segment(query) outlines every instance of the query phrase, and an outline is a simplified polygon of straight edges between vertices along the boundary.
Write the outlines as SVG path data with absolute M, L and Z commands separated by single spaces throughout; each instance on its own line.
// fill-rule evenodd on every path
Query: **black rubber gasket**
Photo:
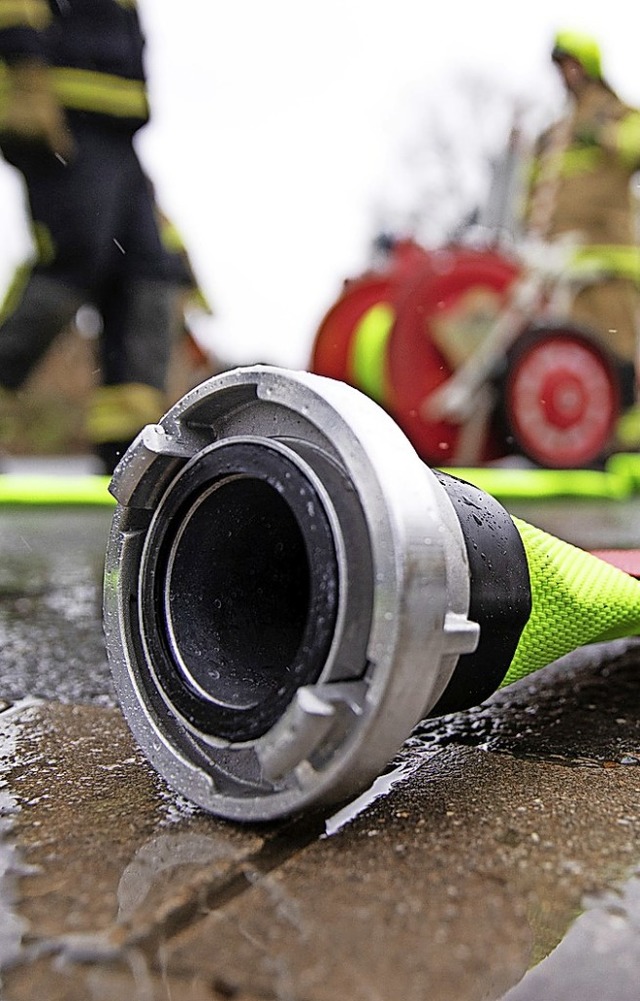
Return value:
M 437 477 L 452 502 L 463 532 L 470 570 L 470 600 L 469 619 L 480 624 L 480 641 L 474 653 L 461 655 L 444 693 L 428 715 L 438 716 L 479 705 L 498 688 L 506 674 L 531 611 L 531 590 L 527 558 L 521 538 L 510 516 L 497 500 L 466 481 L 437 471 Z

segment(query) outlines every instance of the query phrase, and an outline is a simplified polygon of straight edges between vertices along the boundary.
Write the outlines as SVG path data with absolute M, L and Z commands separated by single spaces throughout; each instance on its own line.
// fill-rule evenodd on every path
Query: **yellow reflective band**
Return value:
M 31 275 L 33 263 L 28 260 L 17 266 L 10 281 L 3 300 L 0 306 L 0 323 L 2 323 L 10 316 L 14 313 L 20 303 L 25 289 Z
M 588 273 L 598 270 L 613 276 L 629 279 L 633 281 L 640 281 L 640 248 L 632 245 L 591 245 L 577 248 L 573 251 L 570 267 L 572 275 L 579 275 L 581 271 Z
M 386 347 L 395 318 L 395 312 L 389 303 L 378 303 L 365 312 L 355 329 L 351 345 L 348 368 L 353 385 L 377 402 L 384 403 L 387 394 L 385 374 L 385 363 Z
M 169 251 L 175 253 L 185 252 L 185 244 L 177 227 L 169 220 L 165 217 L 161 216 L 159 221 L 160 225 L 160 234 L 163 246 Z
M 571 149 L 553 154 L 544 155 L 533 161 L 529 168 L 529 184 L 532 185 L 541 181 L 547 172 L 552 177 L 559 177 L 566 178 L 586 173 L 597 168 L 603 157 L 602 150 L 596 146 Z
M 601 161 L 603 157 L 602 151 L 599 147 L 594 145 L 589 147 L 566 150 L 561 156 L 559 171 L 560 176 L 565 177 L 570 177 L 593 170 Z
M 140 383 L 127 383 L 116 385 L 99 387 L 94 394 L 86 424 L 88 436 L 93 443 L 115 442 L 133 438 L 146 424 L 158 422 L 166 407 L 166 399 L 164 394 L 156 388 Z
M 43 29 L 51 22 L 52 16 L 48 4 L 43 0 L 0 0 L 0 29 L 19 27 L 24 27 L 39 30 Z
M 616 145 L 621 158 L 625 163 L 632 168 L 636 168 L 640 167 L 640 112 L 634 112 L 625 116 L 619 123 L 617 128 Z
M 54 240 L 51 231 L 44 223 L 34 220 L 31 225 L 32 236 L 36 251 L 38 263 L 42 265 L 49 265 L 55 260 L 56 254 L 56 249 Z
M 126 117 L 144 119 L 148 118 L 149 108 L 144 82 L 106 74 L 74 68 L 55 68 L 51 70 L 52 87 L 57 98 L 65 108 L 106 114 L 117 117 Z

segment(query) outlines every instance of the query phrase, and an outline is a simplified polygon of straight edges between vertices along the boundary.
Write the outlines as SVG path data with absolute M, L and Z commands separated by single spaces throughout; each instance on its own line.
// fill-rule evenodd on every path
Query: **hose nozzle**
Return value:
M 368 398 L 345 384 L 315 375 L 254 366 L 222 374 L 193 389 L 156 424 L 144 429 L 118 465 L 110 488 L 118 502 L 108 543 L 105 577 L 105 630 L 108 654 L 122 709 L 139 744 L 155 767 L 177 791 L 218 816 L 241 821 L 264 821 L 334 804 L 355 795 L 381 771 L 421 718 L 476 705 L 500 686 L 515 662 L 518 676 L 528 669 L 525 626 L 532 617 L 531 539 L 494 499 L 471 485 L 427 468 L 392 419 Z

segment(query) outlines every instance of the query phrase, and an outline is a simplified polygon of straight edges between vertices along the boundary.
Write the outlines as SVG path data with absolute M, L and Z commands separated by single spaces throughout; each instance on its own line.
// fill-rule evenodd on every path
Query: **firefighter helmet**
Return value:
M 552 57 L 553 61 L 559 61 L 564 57 L 570 57 L 580 63 L 588 76 L 594 79 L 602 79 L 602 71 L 600 46 L 593 37 L 579 32 L 564 30 L 556 34 L 552 51 Z

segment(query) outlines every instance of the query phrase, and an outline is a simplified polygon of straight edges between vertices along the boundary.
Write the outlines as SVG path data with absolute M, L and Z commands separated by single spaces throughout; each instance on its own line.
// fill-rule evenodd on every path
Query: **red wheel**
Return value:
M 431 418 L 428 410 L 429 396 L 449 378 L 461 360 L 469 354 L 482 338 L 503 307 L 508 289 L 518 274 L 516 265 L 492 251 L 477 251 L 465 248 L 452 248 L 434 253 L 429 272 L 409 290 L 399 306 L 388 347 L 388 378 L 391 389 L 390 410 L 422 458 L 431 464 L 445 465 L 456 461 L 461 433 L 459 425 Z M 478 462 L 504 455 L 504 447 L 490 429 Z
M 525 333 L 514 348 L 504 382 L 503 411 L 507 426 L 519 451 L 540 465 L 553 468 L 575 468 L 594 464 L 605 452 L 620 412 L 620 387 L 617 372 L 606 352 L 584 332 L 570 326 Z
M 359 322 L 370 309 L 379 304 L 387 303 L 393 307 L 400 292 L 416 273 L 422 272 L 428 265 L 430 253 L 409 240 L 401 240 L 392 247 L 387 264 L 383 270 L 369 272 L 346 282 L 341 295 L 326 313 L 318 328 L 314 341 L 309 368 L 312 372 L 353 383 L 352 374 L 350 370 L 352 339 Z

